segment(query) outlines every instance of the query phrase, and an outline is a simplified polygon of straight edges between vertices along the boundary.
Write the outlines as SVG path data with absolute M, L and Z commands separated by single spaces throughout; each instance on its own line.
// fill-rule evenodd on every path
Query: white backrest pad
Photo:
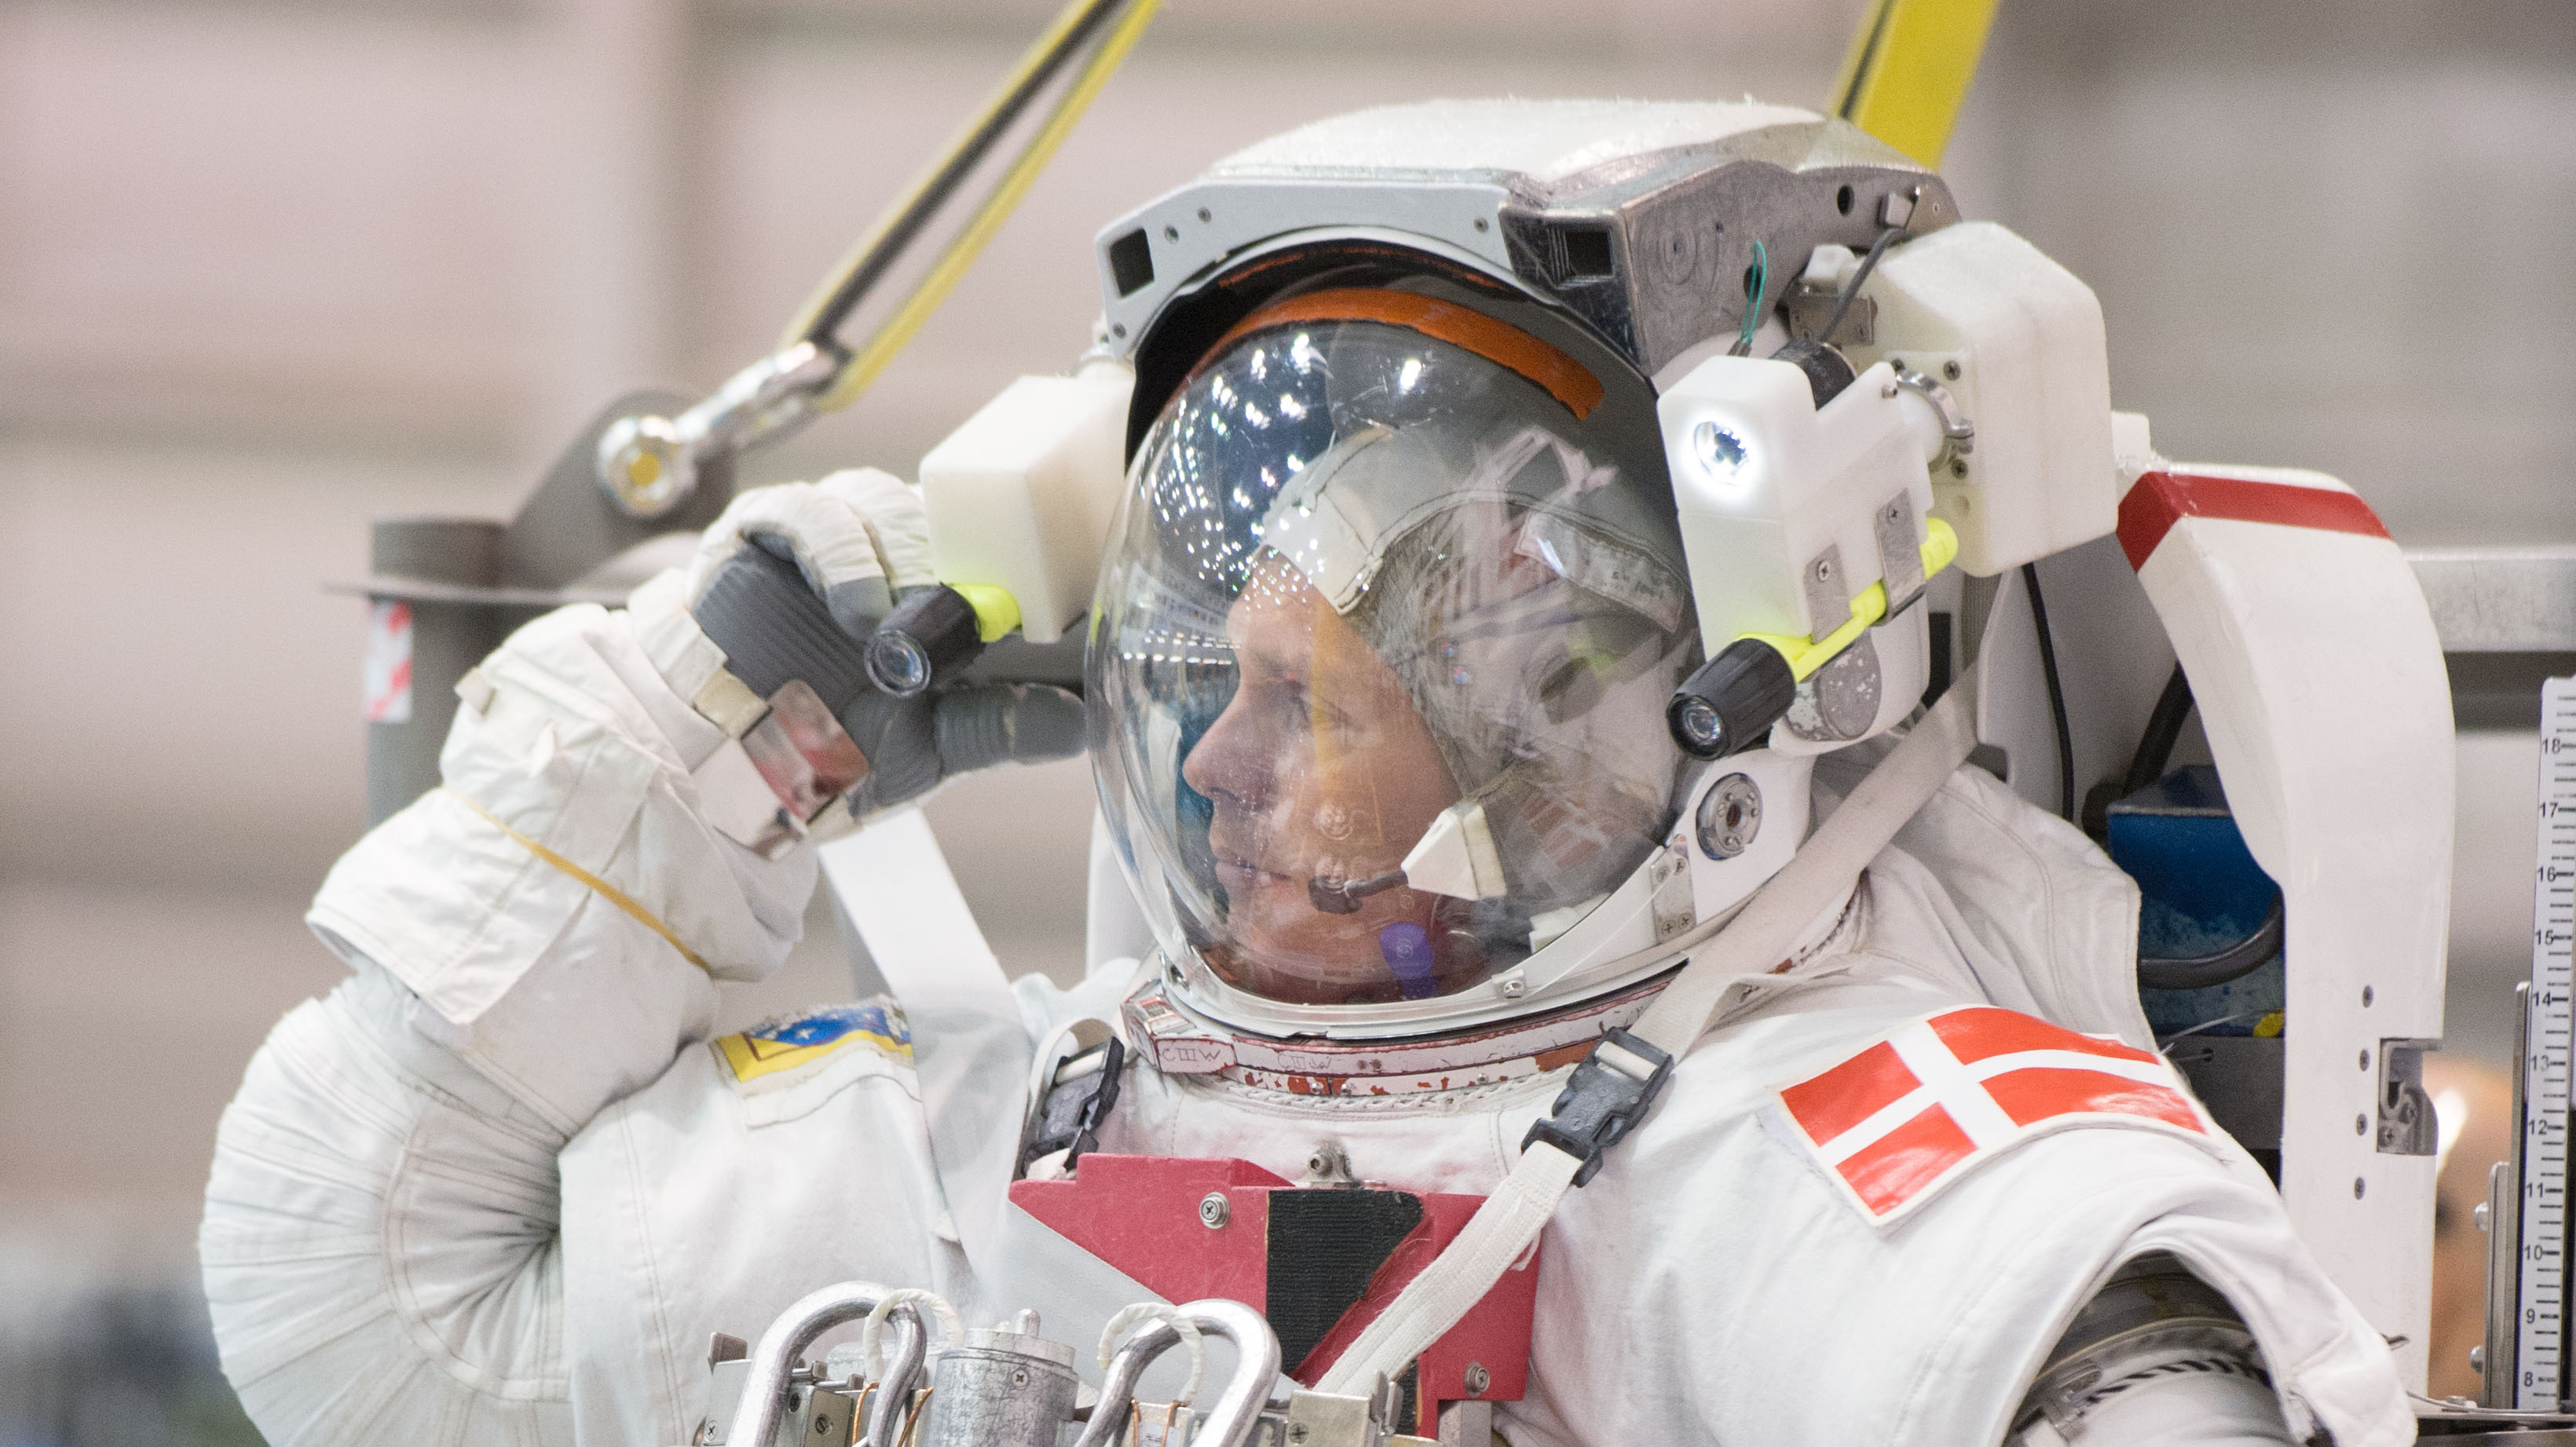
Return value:
M 2381 1333 L 2411 1338 L 2400 1365 L 2414 1384 L 2423 1381 L 2433 1158 L 2377 1153 L 2374 1123 L 2383 1041 L 2439 1037 L 2453 821 L 2452 720 L 2440 645 L 2414 575 L 2375 518 L 2341 483 L 2317 473 L 2176 464 L 2140 477 L 2121 506 L 2121 537 L 2190 681 L 2233 813 L 2253 856 L 2284 890 L 2288 976 L 2282 1190 L 2294 1221 L 2324 1267 Z

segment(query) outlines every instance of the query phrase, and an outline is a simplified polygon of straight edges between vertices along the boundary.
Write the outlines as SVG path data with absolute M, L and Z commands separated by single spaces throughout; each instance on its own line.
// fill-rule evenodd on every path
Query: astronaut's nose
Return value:
M 1185 783 L 1208 798 L 1245 809 L 1256 809 L 1268 792 L 1271 770 L 1261 755 L 1259 731 L 1243 716 L 1239 702 L 1230 704 L 1186 756 L 1181 771 Z

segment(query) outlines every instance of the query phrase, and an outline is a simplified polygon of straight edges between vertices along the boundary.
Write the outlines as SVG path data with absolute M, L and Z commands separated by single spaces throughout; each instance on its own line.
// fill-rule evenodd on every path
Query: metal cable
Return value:
M 2121 785 L 2120 797 L 2127 797 L 2162 777 L 2195 701 L 2182 665 L 2177 663 L 2152 711 Z
M 1135 44 L 1159 8 L 1159 0 L 1130 0 L 1129 7 L 1066 89 L 1065 94 L 993 190 L 892 317 L 852 357 L 830 388 L 815 400 L 816 411 L 833 411 L 856 399 L 906 345 L 961 278 L 1029 189 L 1095 96 Z
M 1890 242 L 1904 231 L 1904 226 L 1886 226 L 1875 239 L 1851 277 L 1839 291 L 1834 308 L 1817 337 L 1819 343 L 1829 345 L 1853 300 L 1881 258 Z
M 1767 247 L 1758 237 L 1752 244 L 1752 261 L 1746 273 L 1745 298 L 1738 336 L 1726 355 L 1737 357 L 1749 355 L 1761 318 L 1760 300 L 1768 286 Z
M 803 341 L 830 344 L 839 327 L 1036 98 L 1124 0 L 1073 0 L 1025 55 L 987 105 L 958 135 L 944 155 L 922 174 L 852 249 L 789 325 L 780 344 L 782 350 Z
M 2075 771 L 2071 742 L 2071 729 L 2046 608 L 2034 562 L 2022 565 L 2021 574 L 2030 601 L 2039 653 L 2054 726 L 2059 759 L 2061 816 L 2071 821 L 2075 818 Z

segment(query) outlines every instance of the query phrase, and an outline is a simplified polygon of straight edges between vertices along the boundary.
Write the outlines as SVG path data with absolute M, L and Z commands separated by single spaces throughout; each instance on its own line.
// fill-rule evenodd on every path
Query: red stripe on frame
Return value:
M 2184 517 L 2205 516 L 2388 538 L 2384 525 L 2361 498 L 2348 492 L 2267 481 L 2152 472 L 2142 475 L 2119 504 L 2117 534 L 2133 569 L 2141 568 L 2174 525 Z
M 1838 1171 L 1875 1216 L 1885 1216 L 1974 1154 L 1977 1148 L 1943 1108 L 1934 1105 L 1840 1163 Z

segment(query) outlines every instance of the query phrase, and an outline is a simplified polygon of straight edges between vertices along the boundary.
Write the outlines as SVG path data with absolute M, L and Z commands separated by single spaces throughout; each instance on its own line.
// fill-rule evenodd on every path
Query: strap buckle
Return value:
M 1024 1178 L 1035 1160 L 1058 1151 L 1065 1152 L 1064 1166 L 1069 1172 L 1082 1155 L 1098 1148 L 1098 1132 L 1118 1100 L 1127 1051 L 1114 1035 L 1101 1044 L 1079 1052 L 1060 1063 L 1052 1081 L 1026 1122 L 1014 1179 Z
M 1571 1182 L 1579 1188 L 1599 1171 L 1606 1151 L 1627 1135 L 1646 1113 L 1669 1080 L 1674 1056 L 1621 1028 L 1606 1031 L 1575 1071 L 1551 1108 L 1551 1116 L 1533 1124 L 1523 1139 L 1523 1150 L 1542 1140 L 1581 1162 Z

